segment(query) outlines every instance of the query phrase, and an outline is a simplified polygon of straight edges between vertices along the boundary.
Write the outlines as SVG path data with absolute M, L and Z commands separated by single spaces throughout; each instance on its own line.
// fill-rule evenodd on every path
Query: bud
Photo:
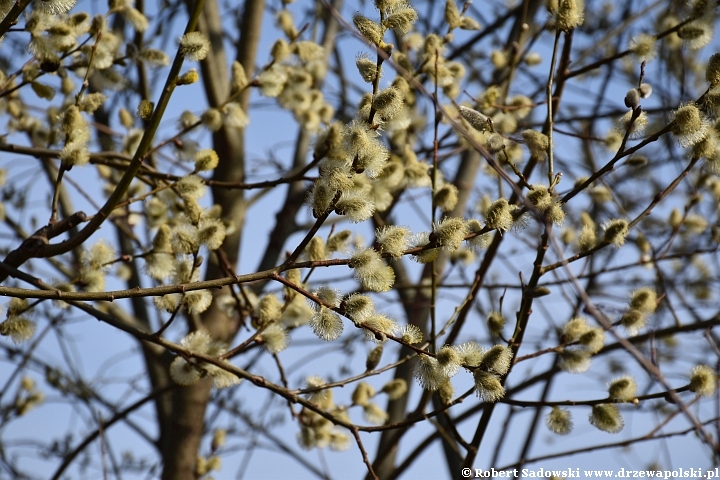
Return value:
M 363 407 L 364 419 L 370 423 L 377 425 L 383 425 L 387 420 L 389 416 L 384 410 L 374 403 L 370 402 L 365 406 Z
M 375 370 L 379 364 L 381 360 L 384 347 L 382 343 L 373 349 L 368 355 L 366 359 L 366 371 L 370 371 Z
M 713 24 L 704 19 L 700 19 L 689 23 L 680 28 L 677 32 L 677 36 L 683 40 L 685 40 L 685 43 L 690 49 L 695 50 L 699 49 L 707 45 L 712 40 L 713 34 Z
M 652 87 L 650 84 L 644 83 L 638 87 L 638 91 L 640 95 L 640 97 L 644 99 L 650 97 L 652 93 Z
M 460 18 L 460 28 L 464 30 L 474 31 L 482 28 L 480 24 L 474 19 L 470 17 L 464 16 Z
M 178 77 L 176 84 L 179 85 L 189 85 L 195 83 L 199 80 L 199 74 L 195 68 L 189 70 L 184 74 Z
M 459 109 L 459 113 L 461 117 L 465 119 L 473 128 L 479 131 L 487 131 L 491 130 L 491 124 L 487 116 L 475 110 L 471 109 L 467 107 L 461 106 Z
M 628 91 L 625 97 L 624 101 L 625 105 L 629 108 L 634 109 L 639 106 L 640 100 L 640 93 L 638 89 L 634 88 Z
M 297 38 L 298 32 L 295 26 L 293 20 L 292 15 L 287 9 L 281 9 L 277 14 L 276 18 L 277 24 L 283 31 L 288 38 L 293 41 Z
M 590 329 L 579 337 L 579 343 L 585 347 L 590 353 L 594 354 L 599 352 L 603 348 L 605 340 L 605 335 L 604 331 L 600 328 L 595 327 Z
M 356 293 L 349 296 L 345 301 L 345 314 L 357 323 L 361 323 L 370 317 L 374 312 L 374 303 L 371 297 Z

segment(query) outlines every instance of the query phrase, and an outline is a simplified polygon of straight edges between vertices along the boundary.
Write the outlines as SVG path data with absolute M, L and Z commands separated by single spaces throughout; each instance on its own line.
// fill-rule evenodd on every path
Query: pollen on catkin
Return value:
M 411 324 L 407 324 L 400 330 L 400 335 L 403 341 L 410 344 L 417 344 L 423 341 L 423 334 L 421 329 L 415 325 Z
M 584 16 L 583 5 L 577 0 L 558 0 L 558 9 L 555 18 L 555 24 L 557 29 L 567 32 L 581 25 L 584 21 Z
M 547 159 L 549 144 L 549 137 L 543 133 L 533 130 L 523 130 L 522 136 L 525 143 L 530 152 L 531 157 L 539 161 Z
M 138 105 L 137 114 L 138 117 L 144 120 L 148 120 L 151 117 L 154 107 L 153 103 L 152 103 L 146 99 L 142 99 Z
M 376 78 L 378 74 L 378 68 L 376 62 L 369 57 L 366 53 L 360 53 L 356 58 L 356 66 L 361 77 L 366 83 L 372 83 Z
M 653 60 L 657 55 L 657 48 L 656 44 L 657 40 L 655 36 L 649 34 L 641 33 L 634 37 L 630 40 L 629 49 L 638 60 L 647 62 Z
M 493 335 L 499 335 L 501 334 L 505 324 L 505 320 L 501 312 L 495 311 L 490 311 L 487 316 L 487 321 L 488 327 L 490 331 Z
M 404 2 L 398 2 L 388 9 L 386 18 L 383 22 L 383 26 L 394 31 L 397 35 L 404 35 L 412 29 L 413 24 L 417 21 L 418 17 L 417 11 L 409 4 Z
M 583 373 L 589 369 L 591 364 L 591 358 L 592 354 L 586 349 L 571 349 L 567 348 L 559 353 L 560 357 L 559 366 L 560 369 L 569 373 Z
M 490 403 L 494 403 L 503 398 L 505 394 L 505 390 L 498 378 L 493 374 L 477 369 L 473 373 L 476 394 L 484 401 Z
M 356 27 L 365 38 L 372 43 L 377 46 L 381 44 L 383 35 L 381 25 L 358 13 L 353 14 L 353 22 Z
M 486 352 L 481 346 L 474 342 L 466 342 L 453 347 L 458 353 L 461 359 L 462 364 L 467 367 L 479 367 Z
M 657 294 L 651 287 L 643 287 L 634 291 L 633 290 L 629 304 L 631 308 L 635 309 L 647 314 L 652 314 L 656 310 L 657 304 Z
M 177 80 L 176 85 L 180 86 L 181 85 L 188 85 L 196 83 L 199 79 L 199 74 L 195 68 L 189 70 L 184 74 L 180 75 Z
M 615 379 L 609 384 L 608 389 L 609 398 L 614 401 L 627 402 L 631 401 L 636 398 L 637 390 L 637 382 L 630 376 L 625 374 L 625 376 Z
M 31 338 L 35 332 L 36 326 L 35 322 L 23 317 L 15 316 L 9 318 L 0 324 L 0 335 L 10 337 L 14 343 L 19 344 Z
M 396 400 L 403 396 L 407 391 L 407 384 L 405 380 L 400 378 L 392 380 L 385 384 L 381 390 L 381 392 L 386 393 L 390 400 Z
M 572 431 L 573 425 L 571 412 L 567 409 L 562 409 L 554 405 L 551 411 L 546 418 L 546 425 L 550 431 L 558 435 L 567 435 Z
M 682 147 L 686 147 L 691 146 L 699 142 L 709 133 L 710 127 L 705 118 L 697 106 L 693 102 L 683 106 L 674 111 L 672 117 L 672 130 Z
M 274 322 L 265 328 L 260 335 L 263 345 L 268 352 L 273 353 L 278 353 L 284 350 L 287 346 L 289 342 L 289 337 L 287 331 L 280 325 Z
M 480 365 L 485 370 L 500 375 L 505 375 L 509 370 L 512 363 L 512 350 L 506 346 L 498 344 L 489 349 L 482 357 Z
M 488 228 L 495 229 L 502 231 L 507 231 L 512 227 L 514 219 L 513 219 L 511 206 L 510 206 L 505 198 L 500 198 L 491 204 L 488 208 L 485 214 L 486 220 L 486 225 Z
M 341 319 L 337 313 L 325 307 L 320 307 L 320 310 L 312 316 L 308 324 L 316 335 L 323 340 L 330 341 L 337 339 L 342 334 L 343 328 L 343 324 Z
M 709 58 L 705 73 L 705 77 L 707 82 L 709 83 L 712 88 L 720 84 L 720 53 L 716 53 Z
M 388 121 L 397 115 L 402 110 L 404 102 L 404 95 L 396 88 L 392 86 L 377 93 L 373 99 L 372 105 L 384 121 Z
M 601 404 L 592 406 L 592 411 L 589 417 L 590 423 L 598 429 L 610 433 L 618 433 L 623 429 L 624 423 L 621 414 L 615 405 L 611 404 Z
M 429 355 L 420 354 L 414 372 L 414 377 L 422 388 L 431 391 L 436 391 L 447 378 L 443 373 L 440 365 L 436 358 L 428 356 Z
M 211 149 L 204 149 L 199 151 L 195 155 L 195 169 L 198 171 L 203 171 L 212 170 L 216 168 L 219 162 L 219 158 L 215 150 Z
M 373 291 L 380 292 L 388 291 L 393 285 L 395 278 L 394 272 L 392 268 L 384 263 L 378 252 L 371 248 L 366 248 L 355 253 L 351 258 L 348 264 L 354 271 L 356 277 L 366 289 Z
M 578 340 L 580 344 L 586 348 L 590 353 L 594 354 L 599 352 L 603 348 L 605 341 L 605 332 L 601 328 L 597 327 L 593 327 L 586 332 L 581 335 Z
M 438 244 L 439 245 L 450 251 L 454 251 L 458 249 L 463 241 L 467 233 L 466 225 L 463 219 L 458 217 L 445 217 L 437 225 L 433 233 L 436 235 Z
M 357 323 L 361 323 L 368 319 L 375 311 L 375 307 L 372 298 L 366 295 L 355 293 L 345 299 L 345 314 Z
M 395 258 L 400 258 L 405 250 L 409 247 L 410 239 L 412 234 L 410 230 L 406 227 L 394 225 L 386 225 L 376 229 L 376 240 L 380 246 L 381 252 L 388 253 Z
M 603 239 L 603 242 L 613 245 L 617 248 L 619 248 L 624 245 L 625 239 L 629 232 L 628 222 L 623 219 L 613 219 L 603 225 L 605 231 Z
M 180 53 L 186 58 L 191 61 L 199 61 L 205 59 L 210 49 L 210 43 L 203 33 L 195 31 L 197 32 L 189 32 L 182 36 L 180 40 Z
M 690 375 L 689 391 L 695 392 L 697 396 L 704 397 L 712 397 L 717 387 L 717 375 L 714 369 L 707 365 L 697 365 L 692 368 Z
M 436 357 L 438 364 L 442 371 L 443 375 L 449 378 L 455 375 L 459 370 L 461 363 L 461 358 L 455 349 L 449 346 L 443 346 L 437 353 Z
M 445 182 L 437 190 L 434 196 L 436 206 L 444 212 L 449 212 L 453 210 L 457 204 L 459 193 L 458 189 L 453 183 Z
M 647 314 L 639 310 L 635 309 L 630 309 L 621 316 L 620 322 L 623 327 L 627 330 L 628 334 L 632 336 L 636 335 L 639 330 L 644 327 L 647 322 Z

